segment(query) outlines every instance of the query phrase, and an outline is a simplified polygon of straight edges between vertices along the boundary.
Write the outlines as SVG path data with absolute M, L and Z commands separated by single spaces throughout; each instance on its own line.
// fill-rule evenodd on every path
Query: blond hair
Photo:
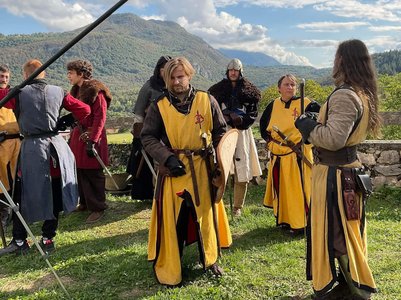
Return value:
M 173 58 L 171 59 L 165 64 L 164 69 L 164 79 L 166 86 L 168 90 L 171 90 L 171 84 L 172 86 L 171 77 L 172 73 L 180 66 L 182 66 L 186 75 L 190 77 L 190 79 L 192 78 L 195 73 L 195 71 L 193 67 L 189 61 L 184 57 L 176 57 L 178 58 Z

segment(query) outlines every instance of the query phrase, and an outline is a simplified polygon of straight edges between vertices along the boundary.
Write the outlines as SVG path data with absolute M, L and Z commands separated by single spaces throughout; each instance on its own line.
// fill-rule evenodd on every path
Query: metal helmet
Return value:
M 226 74 L 228 75 L 228 70 L 233 70 L 231 69 L 238 70 L 240 72 L 240 76 L 244 75 L 243 74 L 243 69 L 242 62 L 237 58 L 231 59 L 227 66 L 227 70 Z
M 229 62 L 227 66 L 227 70 L 228 70 L 232 69 L 241 71 L 243 70 L 242 63 L 239 59 L 235 58 L 233 59 Z

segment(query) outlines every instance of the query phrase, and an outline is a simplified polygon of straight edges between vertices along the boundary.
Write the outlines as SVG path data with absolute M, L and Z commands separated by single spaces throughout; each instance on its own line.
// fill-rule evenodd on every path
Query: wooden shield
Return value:
M 213 183 L 217 188 L 216 196 L 215 201 L 217 202 L 221 200 L 223 196 L 227 182 L 229 174 L 233 161 L 233 159 L 238 139 L 239 133 L 237 129 L 231 129 L 227 131 L 220 141 L 217 148 L 217 157 L 220 173 L 215 179 L 214 177 Z

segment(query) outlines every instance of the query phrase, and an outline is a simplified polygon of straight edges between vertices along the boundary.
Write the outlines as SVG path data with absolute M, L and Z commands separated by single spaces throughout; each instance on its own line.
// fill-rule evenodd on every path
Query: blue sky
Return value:
M 331 67 L 336 47 L 340 41 L 352 38 L 362 39 L 367 45 L 371 53 L 380 52 L 396 49 L 401 50 L 401 0 L 393 1 L 384 0 L 372 1 L 340 0 L 303 0 L 187 0 L 183 1 L 163 0 L 130 0 L 116 12 L 131 12 L 147 19 L 151 18 L 177 22 L 189 32 L 201 37 L 213 47 L 262 52 L 273 57 L 284 64 L 309 65 L 316 67 Z M 0 33 L 7 35 L 12 34 L 27 34 L 35 32 L 55 32 L 66 31 L 81 27 L 90 23 L 118 1 L 114 0 L 37 0 L 33 1 L 23 0 L 0 0 Z

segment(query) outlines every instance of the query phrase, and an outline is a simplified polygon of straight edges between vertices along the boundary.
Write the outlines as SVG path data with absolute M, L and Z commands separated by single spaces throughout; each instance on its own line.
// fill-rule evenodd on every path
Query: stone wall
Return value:
M 372 178 L 372 181 L 375 187 L 382 186 L 383 184 L 401 187 L 401 162 L 400 158 L 401 152 L 401 140 L 388 141 L 370 140 L 361 144 L 358 148 L 358 154 L 360 159 L 368 171 Z M 109 145 L 111 167 L 119 169 L 125 168 L 130 153 L 131 145 L 125 144 L 121 144 L 117 145 Z M 265 148 L 266 144 L 264 140 L 257 140 L 258 153 L 262 169 L 265 175 L 268 162 L 268 153 Z
M 107 118 L 106 123 L 106 128 L 109 133 L 114 133 L 131 130 L 133 123 L 133 116 L 128 116 L 124 117 Z M 383 125 L 400 125 L 401 112 L 380 112 L 380 115 L 383 121 Z M 255 124 L 252 126 L 256 127 L 261 115 L 260 113 Z

